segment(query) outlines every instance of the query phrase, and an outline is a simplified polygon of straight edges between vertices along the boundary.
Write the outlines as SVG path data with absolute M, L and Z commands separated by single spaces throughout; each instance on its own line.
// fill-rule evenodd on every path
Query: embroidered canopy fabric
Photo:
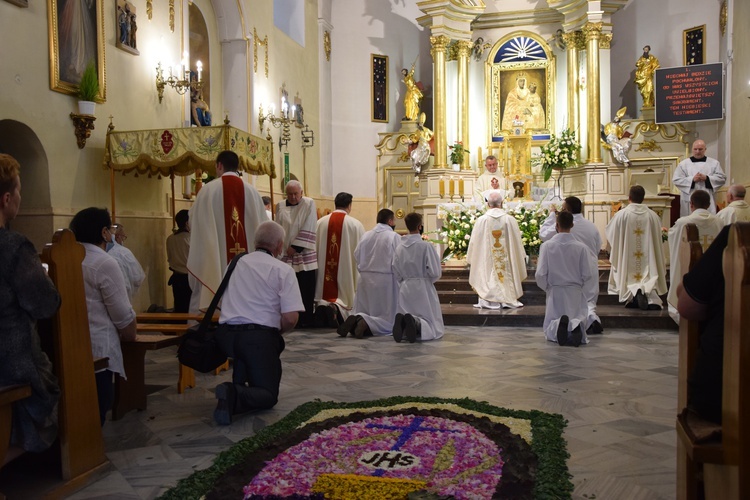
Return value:
M 173 174 L 183 176 L 190 175 L 199 169 L 215 176 L 215 160 L 218 153 L 224 150 L 234 151 L 240 158 L 240 170 L 257 175 L 268 175 L 272 178 L 276 178 L 271 142 L 228 125 L 219 126 L 123 131 L 111 130 L 108 134 L 105 149 L 105 166 L 113 170 L 127 173 L 135 171 L 139 174 L 161 175 L 167 177 Z

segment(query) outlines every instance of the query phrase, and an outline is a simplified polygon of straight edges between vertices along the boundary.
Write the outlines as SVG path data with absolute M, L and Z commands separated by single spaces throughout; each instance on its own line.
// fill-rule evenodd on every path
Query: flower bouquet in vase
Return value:
M 581 145 L 576 139 L 574 132 L 569 129 L 565 129 L 558 135 L 553 134 L 549 142 L 541 148 L 540 156 L 535 160 L 541 167 L 541 171 L 545 182 L 550 179 L 553 170 L 564 170 L 565 168 L 577 166 L 579 164 Z

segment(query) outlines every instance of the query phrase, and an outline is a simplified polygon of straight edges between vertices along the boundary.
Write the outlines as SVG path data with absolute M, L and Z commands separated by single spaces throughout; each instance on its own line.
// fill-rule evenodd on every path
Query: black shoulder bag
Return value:
M 220 285 L 200 324 L 190 327 L 182 337 L 182 341 L 178 349 L 177 356 L 180 363 L 202 373 L 209 373 L 227 361 L 227 357 L 219 346 L 215 334 L 219 325 L 212 321 L 213 315 L 226 288 L 230 277 L 239 259 L 248 253 L 244 252 L 234 257 L 228 267 Z

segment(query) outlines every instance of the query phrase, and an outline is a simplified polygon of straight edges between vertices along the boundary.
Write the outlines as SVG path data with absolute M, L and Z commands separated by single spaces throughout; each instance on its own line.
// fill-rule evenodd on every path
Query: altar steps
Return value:
M 478 297 L 469 284 L 467 268 L 443 268 L 443 276 L 435 284 L 441 304 L 445 324 L 456 326 L 515 326 L 542 327 L 545 313 L 545 292 L 537 287 L 534 277 L 533 270 L 529 271 L 529 276 L 523 283 L 524 296 L 520 300 L 525 306 L 521 308 L 496 310 L 478 309 L 472 306 L 478 302 Z M 617 301 L 618 297 L 607 293 L 608 268 L 600 268 L 600 293 L 597 303 L 597 311 L 605 328 L 627 329 L 632 328 L 677 330 L 677 324 L 669 317 L 666 307 L 660 311 L 642 311 L 638 309 L 627 309 Z M 662 298 L 666 306 L 666 296 Z

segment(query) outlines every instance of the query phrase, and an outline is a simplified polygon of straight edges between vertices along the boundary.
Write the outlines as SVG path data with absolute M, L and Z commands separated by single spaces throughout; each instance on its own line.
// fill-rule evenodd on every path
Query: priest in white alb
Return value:
M 217 178 L 205 184 L 198 194 L 189 214 L 191 226 L 190 250 L 187 263 L 191 291 L 190 312 L 198 314 L 200 309 L 207 308 L 219 286 L 228 263 L 236 254 L 252 250 L 256 228 L 267 219 L 263 202 L 261 197 L 254 187 L 243 180 L 238 173 L 239 161 L 237 154 L 231 151 L 224 151 L 218 154 L 216 161 Z
M 285 229 L 284 250 L 282 257 L 282 261 L 290 265 L 295 273 L 305 310 L 299 317 L 298 328 L 307 328 L 313 326 L 314 301 L 318 263 L 316 251 L 316 236 L 317 214 L 315 202 L 312 198 L 303 196 L 302 184 L 295 180 L 291 180 L 285 185 L 286 200 L 278 203 L 276 207 L 276 221 Z
M 318 270 L 315 293 L 316 310 L 315 315 L 318 326 L 337 328 L 350 315 L 354 305 L 354 298 L 359 276 L 354 257 L 354 252 L 365 231 L 362 223 L 350 215 L 353 196 L 342 191 L 335 196 L 335 211 L 318 220 L 316 232 L 316 247 L 318 262 Z
M 398 302 L 398 284 L 392 269 L 392 258 L 401 241 L 401 236 L 395 232 L 395 215 L 391 209 L 381 209 L 377 215 L 377 224 L 373 229 L 365 233 L 356 248 L 354 254 L 360 276 L 357 286 L 353 312 L 337 330 L 342 337 L 350 334 L 359 339 L 369 335 L 391 335 Z
M 742 184 L 736 184 L 729 187 L 726 197 L 727 206 L 718 212 L 717 216 L 726 226 L 735 222 L 750 222 L 750 205 L 745 201 L 746 189 Z
M 586 335 L 588 311 L 587 298 L 587 285 L 591 279 L 591 271 L 589 249 L 571 234 L 571 229 L 574 225 L 574 215 L 567 211 L 561 211 L 556 213 L 556 235 L 541 245 L 537 269 L 535 275 L 537 285 L 546 292 L 546 307 L 543 327 L 547 341 L 557 342 L 560 346 L 570 346 L 577 347 L 582 343 L 588 343 Z
M 692 156 L 680 162 L 674 172 L 672 182 L 680 190 L 680 217 L 690 215 L 689 203 L 690 195 L 694 190 L 704 190 L 708 192 L 711 198 L 709 210 L 714 215 L 717 211 L 714 195 L 716 191 L 726 183 L 726 177 L 718 160 L 705 156 L 706 146 L 703 140 L 697 139 L 692 146 Z
M 518 299 L 523 295 L 522 282 L 527 276 L 525 261 L 526 255 L 521 239 L 521 233 L 516 219 L 502 209 L 503 200 L 500 193 L 492 192 L 489 196 L 488 204 L 489 210 L 476 220 L 469 242 L 466 258 L 470 266 L 469 283 L 479 296 L 479 302 L 473 307 L 493 309 L 522 307 L 523 305 Z
M 483 203 L 487 201 L 487 197 L 491 191 L 501 191 L 501 198 L 505 198 L 510 188 L 507 180 L 498 166 L 498 159 L 492 155 L 488 155 L 485 159 L 485 171 L 479 175 L 475 184 L 474 198 L 476 202 Z
M 618 295 L 620 303 L 625 303 L 627 307 L 656 310 L 661 310 L 662 301 L 659 296 L 667 293 L 665 262 L 662 247 L 661 224 L 659 216 L 648 207 L 642 203 L 645 197 L 645 189 L 641 186 L 635 185 L 629 189 L 629 204 L 615 214 L 606 227 L 606 236 L 610 245 L 610 261 L 611 265 L 608 289 L 609 295 Z
M 723 222 L 715 215 L 711 214 L 708 210 L 711 200 L 708 192 L 701 190 L 695 190 L 690 197 L 690 203 L 691 215 L 679 218 L 668 232 L 668 238 L 670 254 L 670 285 L 667 299 L 668 303 L 668 310 L 671 317 L 679 324 L 679 314 L 677 310 L 678 299 L 677 294 L 677 287 L 681 283 L 683 275 L 687 270 L 682 270 L 680 255 L 680 244 L 682 240 L 684 227 L 688 224 L 693 224 L 697 226 L 700 242 L 704 253 L 724 226 Z

